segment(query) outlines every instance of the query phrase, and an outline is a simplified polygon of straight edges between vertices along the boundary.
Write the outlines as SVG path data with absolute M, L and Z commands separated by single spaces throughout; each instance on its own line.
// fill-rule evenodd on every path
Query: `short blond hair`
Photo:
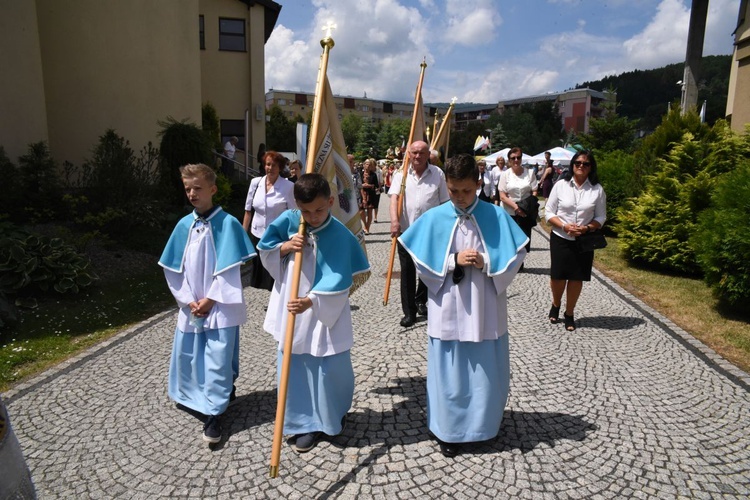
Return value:
M 180 173 L 182 178 L 192 178 L 201 177 L 207 181 L 208 181 L 210 185 L 216 185 L 216 173 L 210 166 L 201 163 L 199 164 L 188 164 L 180 167 Z

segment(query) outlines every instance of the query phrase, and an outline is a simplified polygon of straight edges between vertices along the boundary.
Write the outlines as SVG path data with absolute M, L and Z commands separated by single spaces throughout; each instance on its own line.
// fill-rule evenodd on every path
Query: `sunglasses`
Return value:
M 580 161 L 576 161 L 572 163 L 574 164 L 573 165 L 577 167 L 590 167 L 592 163 L 588 162 Z
M 520 156 L 511 156 L 510 155 L 509 160 L 514 161 L 520 160 L 523 158 Z

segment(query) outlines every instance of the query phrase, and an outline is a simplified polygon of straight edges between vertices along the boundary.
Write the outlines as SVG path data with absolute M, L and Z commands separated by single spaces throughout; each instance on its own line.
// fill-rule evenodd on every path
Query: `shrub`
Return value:
M 750 306 L 750 242 L 750 221 L 747 216 L 750 211 L 750 161 L 745 160 L 739 164 L 735 170 L 721 176 L 717 183 L 711 199 L 712 205 L 700 215 L 695 235 L 691 239 L 691 244 L 695 248 L 696 258 L 704 274 L 705 279 L 722 305 L 737 310 L 746 312 Z
M 3 184 L 3 195 L 0 199 L 0 214 L 10 218 L 17 221 L 23 213 L 24 204 L 19 176 L 19 171 L 7 156 L 1 145 L 0 148 L 0 178 Z
M 223 147 L 221 142 L 220 125 L 220 121 L 216 110 L 210 102 L 206 102 L 202 108 L 202 131 L 206 134 L 208 141 L 212 148 L 218 151 L 222 151 Z
M 597 168 L 600 181 L 605 191 L 607 200 L 607 227 L 616 227 L 617 217 L 617 211 L 628 199 L 636 195 L 638 191 L 634 179 L 634 167 L 635 163 L 633 155 L 620 150 L 616 150 L 611 152 L 602 154 L 597 161 Z
M 62 194 L 57 173 L 57 166 L 45 142 L 38 142 L 29 145 L 27 154 L 19 158 L 19 193 L 23 201 L 24 210 L 20 215 L 20 220 L 35 223 L 55 218 L 56 214 L 55 208 L 59 206 Z
M 76 252 L 74 248 L 64 243 L 62 239 L 33 234 L 20 229 L 7 222 L 0 222 L 0 327 L 8 322 L 12 322 L 17 316 L 15 306 L 20 305 L 35 306 L 37 296 L 49 293 L 76 293 L 92 284 L 97 277 L 89 268 L 89 260 Z
M 697 216 L 692 207 L 699 204 L 693 199 L 700 189 L 705 187 L 705 176 L 698 179 L 694 176 L 700 162 L 707 154 L 705 146 L 694 139 L 691 134 L 686 133 L 681 143 L 673 148 L 666 159 L 660 161 L 659 171 L 647 179 L 647 189 L 636 198 L 629 201 L 621 207 L 617 214 L 619 219 L 616 229 L 620 238 L 624 256 L 630 261 L 674 272 L 693 274 L 697 271 L 693 253 L 688 244 L 688 238 L 693 232 Z
M 187 164 L 204 163 L 210 165 L 212 156 L 211 151 L 211 146 L 206 135 L 200 128 L 193 124 L 177 121 L 170 117 L 165 121 L 158 123 L 163 128 L 159 133 L 161 137 L 159 166 L 161 186 L 165 190 L 164 197 L 171 201 L 173 205 L 180 206 L 184 205 L 185 199 L 183 187 L 178 168 Z
M 697 230 L 699 214 L 711 206 L 713 192 L 719 179 L 750 155 L 750 134 L 739 136 L 731 131 L 724 120 L 718 120 L 711 130 L 698 137 L 686 131 L 681 140 L 673 144 L 665 158 L 658 161 L 654 173 L 648 177 L 646 189 L 637 197 L 626 202 L 617 212 L 619 219 L 616 229 L 620 238 L 624 255 L 628 260 L 669 271 L 687 274 L 700 274 L 701 269 L 697 264 L 695 251 L 690 238 Z
M 646 178 L 654 173 L 659 164 L 659 160 L 665 158 L 670 152 L 674 146 L 680 143 L 685 133 L 690 133 L 694 138 L 701 140 L 710 133 L 711 129 L 707 124 L 701 123 L 699 116 L 694 110 L 683 115 L 679 107 L 674 107 L 663 119 L 661 123 L 653 133 L 644 138 L 635 156 L 634 181 L 639 192 L 645 188 Z

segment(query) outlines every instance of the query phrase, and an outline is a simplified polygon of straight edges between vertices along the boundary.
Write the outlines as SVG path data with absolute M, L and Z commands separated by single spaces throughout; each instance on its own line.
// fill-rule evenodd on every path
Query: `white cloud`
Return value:
M 593 15 L 587 3 L 565 0 L 549 0 L 535 19 L 549 28 L 543 33 L 531 30 L 511 40 L 499 29 L 503 24 L 497 1 L 490 0 L 313 0 L 308 24 L 295 24 L 295 31 L 279 24 L 266 45 L 266 86 L 282 89 L 312 91 L 316 82 L 323 25 L 331 19 L 339 26 L 332 34 L 336 44 L 331 53 L 328 73 L 334 93 L 355 96 L 367 95 L 379 99 L 409 102 L 413 98 L 420 70 L 419 64 L 424 57 L 428 64 L 423 95 L 426 102 L 446 102 L 456 95 L 460 102 L 493 102 L 503 99 L 564 90 L 576 84 L 635 69 L 648 69 L 684 60 L 689 16 L 689 0 L 610 0 Z M 737 0 L 710 0 L 704 54 L 726 54 L 732 51 L 731 32 L 736 28 Z M 518 6 L 512 6 L 502 13 L 512 23 L 524 23 L 524 19 L 516 19 Z M 568 15 L 563 23 L 561 13 L 564 8 Z
M 441 42 L 444 46 L 455 43 L 469 47 L 485 44 L 495 38 L 495 30 L 503 23 L 495 3 L 489 0 L 447 0 L 445 10 L 445 26 L 440 28 L 438 32 L 443 34 Z
M 657 9 L 657 13 L 644 30 L 623 43 L 627 60 L 634 68 L 650 69 L 684 59 L 686 48 L 690 10 L 679 0 L 662 0 Z

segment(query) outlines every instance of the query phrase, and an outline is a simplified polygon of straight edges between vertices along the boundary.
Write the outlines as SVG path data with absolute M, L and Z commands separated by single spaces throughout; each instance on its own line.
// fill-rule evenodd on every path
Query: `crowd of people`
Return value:
M 381 192 L 389 196 L 390 234 L 397 246 L 400 269 L 401 327 L 410 328 L 423 316 L 427 321 L 427 426 L 445 457 L 457 456 L 461 443 L 492 439 L 499 434 L 510 385 L 510 371 L 506 291 L 531 251 L 531 230 L 539 216 L 538 194 L 546 198 L 544 218 L 552 226 L 549 322 L 558 324 L 563 295 L 566 299 L 563 320 L 566 331 L 576 330 L 574 311 L 584 281 L 590 280 L 594 252 L 580 249 L 580 236 L 600 230 L 606 219 L 606 197 L 597 177 L 596 160 L 590 150 L 576 153 L 569 168 L 553 183 L 555 166 L 549 158 L 538 172 L 523 165 L 521 148 L 514 147 L 490 169 L 471 155 L 455 154 L 441 168 L 431 162 L 432 152 L 424 141 L 414 141 L 408 148 L 404 168 L 397 161 L 380 164 L 372 157 L 358 165 L 350 154 L 348 158 L 365 235 L 377 220 Z M 242 224 L 211 201 L 217 190 L 215 171 L 206 165 L 186 165 L 181 171 L 185 192 L 195 210 L 178 223 L 159 261 L 179 308 L 168 380 L 169 395 L 178 405 L 204 420 L 203 439 L 214 444 L 223 437 L 220 417 L 237 394 L 234 384 L 239 372 L 239 328 L 247 319 L 240 273 L 241 264 L 250 261 L 252 286 L 271 291 L 263 327 L 278 343 L 278 371 L 280 376 L 289 313 L 296 317 L 291 354 L 291 376 L 283 432 L 293 435 L 292 445 L 298 453 L 310 451 L 323 436 L 342 433 L 355 389 L 351 350 L 354 340 L 349 298 L 355 276 L 370 271 L 367 258 L 355 236 L 330 213 L 336 198 L 327 180 L 318 173 L 303 173 L 299 161 L 289 163 L 281 154 L 268 150 L 262 157 L 265 174 L 250 181 Z M 300 276 L 293 278 L 294 262 L 302 255 Z M 306 231 L 299 232 L 301 218 L 306 222 Z

